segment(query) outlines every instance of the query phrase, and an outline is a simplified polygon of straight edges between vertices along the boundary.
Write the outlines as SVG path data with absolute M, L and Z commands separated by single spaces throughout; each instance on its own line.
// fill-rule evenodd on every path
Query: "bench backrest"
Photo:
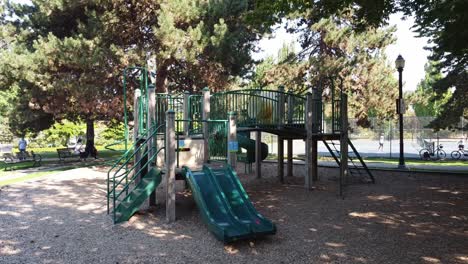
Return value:
M 11 153 L 4 153 L 3 156 L 5 159 L 8 159 L 12 161 L 17 158 Z
M 57 152 L 60 153 L 70 153 L 71 151 L 71 149 L 67 148 L 61 148 L 57 149 Z

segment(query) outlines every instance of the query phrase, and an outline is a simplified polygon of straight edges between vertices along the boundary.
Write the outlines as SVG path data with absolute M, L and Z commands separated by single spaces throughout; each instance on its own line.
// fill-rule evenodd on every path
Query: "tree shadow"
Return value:
M 237 242 L 225 245 L 214 238 L 203 223 L 190 193 L 180 191 L 177 197 L 177 221 L 171 225 L 165 222 L 165 207 L 161 205 L 135 215 L 126 223 L 115 225 L 106 213 L 106 174 L 88 169 L 76 169 L 30 183 L 19 184 L 0 188 L 0 263 L 98 263 L 152 263 L 156 262 L 173 263 L 199 262 L 208 263 L 232 262 L 241 263 L 334 263 L 466 263 L 468 255 L 466 223 L 468 219 L 468 186 L 466 178 L 422 175 L 409 177 L 380 173 L 376 175 L 377 185 L 351 185 L 344 200 L 337 196 L 336 183 L 322 179 L 320 187 L 313 191 L 307 191 L 301 188 L 301 178 L 291 179 L 291 184 L 281 185 L 273 179 L 253 179 L 248 176 L 241 178 L 250 197 L 259 212 L 276 223 L 278 230 L 276 235 L 260 239 Z M 158 197 L 161 202 L 163 193 L 159 192 Z

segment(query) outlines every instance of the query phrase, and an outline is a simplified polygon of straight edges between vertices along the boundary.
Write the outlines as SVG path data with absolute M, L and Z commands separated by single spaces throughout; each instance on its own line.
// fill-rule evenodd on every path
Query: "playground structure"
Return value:
M 235 172 L 236 162 L 255 163 L 255 176 L 261 178 L 261 163 L 268 155 L 268 146 L 261 142 L 261 132 L 278 135 L 278 181 L 284 183 L 284 141 L 288 140 L 287 159 L 287 175 L 293 175 L 292 139 L 302 139 L 306 141 L 305 188 L 311 190 L 319 179 L 318 166 L 317 141 L 323 141 L 340 167 L 339 183 L 341 196 L 349 174 L 364 172 L 369 181 L 374 182 L 373 176 L 348 138 L 347 109 L 347 96 L 343 92 L 335 93 L 334 88 L 328 107 L 331 111 L 332 129 L 326 132 L 323 126 L 325 104 L 320 89 L 313 89 L 304 96 L 286 92 L 282 86 L 277 90 L 237 90 L 211 94 L 208 88 L 203 89 L 202 94 L 156 94 L 154 86 L 150 83 L 151 75 L 146 68 L 135 67 L 124 70 L 124 102 L 128 101 L 126 87 L 133 84 L 135 89 L 133 112 L 133 140 L 130 140 L 129 126 L 130 112 L 124 106 L 125 128 L 125 153 L 115 163 L 108 172 L 107 208 L 115 223 L 127 221 L 148 198 L 150 206 L 156 204 L 156 187 L 164 181 L 166 197 L 166 221 L 175 221 L 175 183 L 178 179 L 187 181 L 204 221 L 215 236 L 225 242 L 276 233 L 275 225 L 256 211 Z M 353 150 L 356 161 L 348 155 L 348 146 Z M 249 139 L 250 132 L 255 132 L 255 139 Z M 363 167 L 356 166 L 359 161 Z

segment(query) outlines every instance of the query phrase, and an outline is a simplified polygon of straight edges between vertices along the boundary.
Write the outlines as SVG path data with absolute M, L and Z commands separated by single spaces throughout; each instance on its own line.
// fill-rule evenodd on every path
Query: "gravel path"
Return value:
M 87 168 L 76 169 L 26 183 L 17 184 L 0 189 L 0 263 L 343 263 L 468 263 L 468 178 L 439 175 L 393 175 L 384 171 L 376 175 L 377 185 L 360 184 L 348 186 L 344 200 L 337 196 L 336 182 L 326 178 L 335 176 L 336 169 L 321 169 L 322 180 L 315 191 L 304 191 L 301 178 L 287 178 L 288 184 L 282 185 L 266 175 L 275 175 L 275 166 L 264 165 L 264 179 L 258 180 L 250 176 L 240 175 L 258 210 L 277 224 L 278 232 L 275 236 L 255 241 L 244 241 L 225 246 L 219 242 L 207 231 L 189 194 L 179 193 L 178 198 L 178 222 L 169 225 L 164 223 L 164 208 L 156 208 L 134 216 L 129 222 L 119 225 L 113 225 L 110 217 L 106 215 L 105 194 L 105 173 Z

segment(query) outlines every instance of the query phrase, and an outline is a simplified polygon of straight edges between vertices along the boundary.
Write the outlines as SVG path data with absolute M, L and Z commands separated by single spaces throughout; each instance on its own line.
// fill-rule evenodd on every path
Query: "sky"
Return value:
M 395 34 L 397 41 L 386 49 L 386 54 L 389 60 L 390 65 L 395 66 L 395 60 L 400 53 L 403 56 L 406 62 L 403 73 L 404 87 L 403 86 L 404 91 L 411 91 L 416 89 L 416 87 L 420 80 L 424 78 L 424 68 L 429 52 L 423 49 L 428 43 L 428 38 L 416 38 L 417 34 L 411 31 L 411 27 L 414 21 L 412 18 L 406 20 L 402 20 L 402 15 L 397 13 L 390 16 L 389 25 L 396 25 L 397 29 Z M 283 43 L 289 43 L 298 39 L 298 35 L 291 34 L 287 33 L 282 27 L 276 30 L 273 35 L 273 38 L 264 38 L 257 44 L 261 51 L 252 55 L 258 60 L 271 56 L 276 56 L 283 45 Z M 301 49 L 299 44 L 295 42 L 296 50 L 297 52 Z M 398 78 L 398 74 L 395 69 L 395 77 Z

